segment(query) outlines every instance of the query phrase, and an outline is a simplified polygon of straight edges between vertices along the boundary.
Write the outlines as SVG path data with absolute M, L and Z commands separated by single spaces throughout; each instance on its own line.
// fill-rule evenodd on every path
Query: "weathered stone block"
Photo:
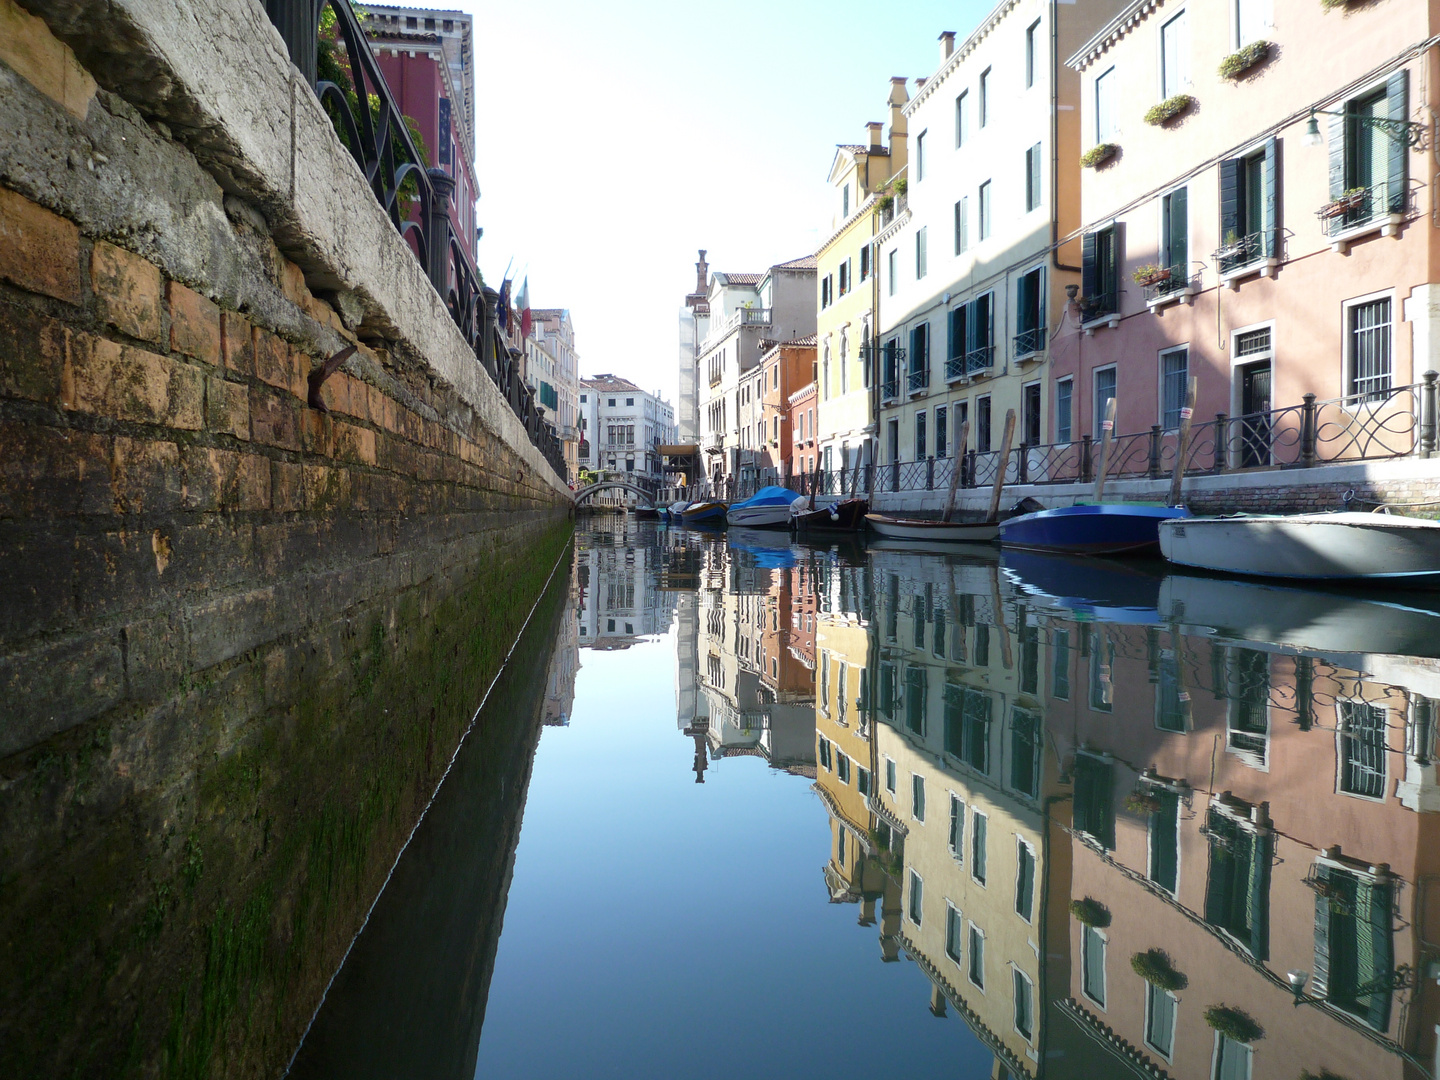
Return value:
M 160 424 L 187 430 L 198 430 L 203 423 L 204 387 L 202 372 L 145 350 L 119 344 L 84 333 L 72 333 L 62 385 L 62 403 L 69 409 L 140 422 Z
M 304 509 L 303 469 L 299 464 L 280 461 L 271 461 L 271 505 L 274 510 L 280 512 L 292 512 Z
M 285 296 L 298 306 L 304 309 L 310 294 L 305 282 L 304 273 L 298 265 L 286 259 L 281 269 L 281 286 Z
M 221 363 L 220 309 L 213 301 L 177 282 L 172 281 L 166 286 L 171 312 L 171 328 L 170 343 L 171 349 L 211 363 Z
M 34 426 L 17 421 L 0 421 L 0 517 L 47 516 L 51 514 L 107 514 L 114 511 L 111 487 L 111 442 L 108 437 L 63 429 Z
M 69 46 L 55 37 L 42 19 L 25 11 L 11 0 L 0 0 L 0 59 L 38 90 L 57 102 L 78 119 L 85 119 L 89 105 L 95 94 L 96 82 L 80 64 Z
M 298 430 L 297 413 L 293 398 L 257 387 L 250 387 L 250 409 L 251 437 L 255 442 L 291 450 L 299 450 L 301 446 Z
M 306 509 L 319 511 L 342 509 L 350 504 L 350 479 L 348 471 L 328 466 L 307 464 L 303 466 L 302 479 Z
M 269 331 L 256 327 L 254 350 L 254 373 L 257 378 L 279 389 L 290 391 L 294 380 L 293 363 L 289 344 Z
M 74 223 L 6 188 L 0 188 L 0 277 L 24 289 L 78 305 L 81 298 L 79 230 Z
M 345 422 L 335 422 L 334 427 L 334 455 L 343 461 L 359 462 L 370 465 L 376 464 L 376 437 L 374 432 Z
M 181 504 L 185 489 L 179 449 L 174 442 L 150 440 L 116 436 L 113 450 L 112 479 L 114 498 L 114 512 L 121 514 L 161 513 L 174 510 Z
M 307 407 L 301 411 L 302 448 L 306 453 L 324 457 L 332 456 L 334 441 L 333 423 L 328 415 Z
M 0 395 L 52 403 L 59 402 L 69 333 L 61 323 L 37 313 L 17 306 L 5 305 L 0 311 Z
M 242 376 L 254 375 L 255 332 L 248 318 L 233 312 L 221 311 L 221 335 L 223 360 L 226 368 Z
M 123 657 L 116 631 L 96 631 L 55 642 L 48 642 L 31 651 L 0 656 L 0 695 L 6 702 L 4 725 L 0 725 L 0 757 L 5 757 L 88 720 L 118 703 L 125 693 Z
M 206 381 L 206 425 L 209 430 L 232 435 L 243 440 L 250 439 L 249 396 L 248 388 L 240 384 L 229 382 L 219 376 L 209 376 Z
M 91 282 L 96 301 L 97 314 L 110 325 L 130 336 L 153 342 L 161 341 L 163 322 L 163 278 L 159 268 L 142 257 L 104 241 L 96 241 L 91 258 Z

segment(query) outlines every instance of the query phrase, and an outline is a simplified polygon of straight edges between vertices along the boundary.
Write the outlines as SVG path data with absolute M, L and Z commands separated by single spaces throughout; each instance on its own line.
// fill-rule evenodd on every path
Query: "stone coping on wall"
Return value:
M 1353 490 L 1358 498 L 1370 501 L 1353 509 L 1369 509 L 1377 501 L 1412 502 L 1436 500 L 1431 512 L 1440 511 L 1440 459 L 1403 458 L 1322 465 L 1309 468 L 1257 470 L 1186 476 L 1181 499 L 1188 505 L 1213 512 L 1256 509 L 1258 499 L 1274 510 L 1342 509 L 1344 492 Z M 1051 508 L 1093 501 L 1094 483 L 1078 484 L 1009 484 L 1002 491 L 1002 509 L 1027 496 Z M 871 501 L 876 511 L 942 512 L 948 493 L 943 487 L 930 491 L 874 492 Z M 1168 497 L 1172 480 L 1166 479 L 1123 479 L 1107 481 L 1104 491 L 1105 501 L 1163 503 Z M 987 486 L 957 491 L 957 509 L 982 512 L 988 509 L 992 488 Z M 878 478 L 883 479 L 885 467 L 881 465 Z
M 72 50 L 88 77 L 136 110 L 163 142 L 180 142 L 214 181 L 232 218 L 254 214 L 281 252 L 304 273 L 299 291 L 332 295 L 335 309 L 355 315 L 344 324 L 317 311 L 279 311 L 287 305 L 250 281 L 234 281 L 214 271 L 216 225 L 225 223 L 219 204 L 196 207 L 168 233 L 147 221 L 127 238 L 140 253 L 227 308 L 266 311 L 264 321 L 316 354 L 338 351 L 354 336 L 388 342 L 388 351 L 422 365 L 463 399 L 487 428 L 508 444 L 558 493 L 569 494 L 468 346 L 422 268 L 377 202 L 313 92 L 290 61 L 283 41 L 257 0 L 223 3 L 191 0 L 22 0 Z M 67 104 L 66 118 L 30 117 L 22 135 L 53 147 L 91 143 L 92 154 L 52 154 L 48 163 L 12 150 L 0 166 L 0 180 L 99 236 L 123 235 L 128 221 L 101 221 L 106 215 L 124 217 L 122 203 L 142 192 L 125 192 L 84 207 L 67 191 L 77 168 L 100 174 L 124 168 L 128 147 L 100 147 L 87 129 L 99 111 L 115 108 L 95 97 Z M 10 71 L 0 68 L 8 81 L 19 81 Z

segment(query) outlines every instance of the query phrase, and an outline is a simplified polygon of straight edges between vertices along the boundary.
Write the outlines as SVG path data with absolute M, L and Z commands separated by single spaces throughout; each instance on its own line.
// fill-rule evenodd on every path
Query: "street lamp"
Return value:
M 1414 121 L 1349 112 L 1322 110 L 1311 108 L 1302 142 L 1307 146 L 1319 146 L 1322 142 L 1318 121 L 1318 115 L 1341 117 L 1366 127 L 1377 128 L 1394 140 L 1412 148 L 1419 145 L 1425 131 L 1424 125 Z
M 1305 988 L 1310 976 L 1309 972 L 1302 970 L 1292 969 L 1287 972 L 1286 978 L 1294 997 L 1293 1004 L 1297 1007 L 1305 1001 Z

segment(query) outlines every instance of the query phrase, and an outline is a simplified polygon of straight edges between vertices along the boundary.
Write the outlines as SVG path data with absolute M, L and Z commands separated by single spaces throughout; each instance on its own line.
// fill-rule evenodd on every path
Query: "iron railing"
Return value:
M 911 394 L 929 388 L 930 374 L 928 365 L 922 368 L 912 369 L 908 374 L 908 390 Z
M 1013 355 L 1018 358 L 1042 352 L 1045 348 L 1047 336 L 1044 326 L 1023 331 L 1015 336 L 1013 340 Z
M 1402 214 L 1406 212 L 1410 195 L 1397 179 L 1366 187 L 1353 188 L 1328 202 L 1317 213 L 1324 236 L 1333 236 L 1375 222 L 1392 214 Z
M 1190 285 L 1189 269 L 1184 263 L 1164 268 L 1162 278 L 1142 287 L 1146 302 L 1153 302 L 1184 291 Z
M 1264 233 L 1254 232 L 1228 242 L 1211 254 L 1216 261 L 1219 273 L 1223 275 L 1241 269 L 1259 261 L 1264 255 Z
M 291 60 L 310 83 L 385 214 L 415 254 L 465 340 L 523 424 L 531 440 L 561 478 L 568 476 L 563 451 L 554 427 L 519 374 L 519 350 L 511 350 L 496 326 L 497 294 L 484 286 L 466 245 L 456 231 L 448 209 L 456 181 L 441 168 L 427 168 L 369 44 L 368 38 L 348 0 L 266 0 L 267 13 L 286 43 Z M 352 108 L 348 91 L 332 79 L 320 79 L 321 19 L 327 10 L 334 15 L 334 38 L 325 42 L 348 77 L 357 107 Z M 409 199 L 419 201 L 418 221 L 410 220 Z

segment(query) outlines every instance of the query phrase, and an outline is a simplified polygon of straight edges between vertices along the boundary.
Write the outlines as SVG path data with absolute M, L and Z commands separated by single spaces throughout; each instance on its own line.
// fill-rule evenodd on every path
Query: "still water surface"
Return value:
M 533 764 L 511 879 L 476 907 L 477 880 L 463 872 L 469 825 L 494 827 L 469 805 L 465 778 L 479 750 L 468 742 L 321 1010 L 291 1075 L 401 1075 L 414 1053 L 435 1064 L 413 1075 L 544 1078 L 761 1076 L 1343 1078 L 1432 1077 L 1440 1012 L 1434 701 L 1440 694 L 1440 616 L 1413 595 L 1316 592 L 1167 573 L 1165 566 L 1056 560 L 983 549 L 937 552 L 886 544 L 803 547 L 778 534 L 683 532 L 601 518 L 578 534 L 570 602 L 544 685 L 546 724 Z M 476 918 L 503 919 L 492 969 L 445 980 L 480 1001 L 427 1003 L 428 1024 L 391 1023 L 396 999 L 423 993 L 426 965 L 446 966 L 447 914 L 467 944 Z M 513 688 L 489 707 L 517 708 Z

